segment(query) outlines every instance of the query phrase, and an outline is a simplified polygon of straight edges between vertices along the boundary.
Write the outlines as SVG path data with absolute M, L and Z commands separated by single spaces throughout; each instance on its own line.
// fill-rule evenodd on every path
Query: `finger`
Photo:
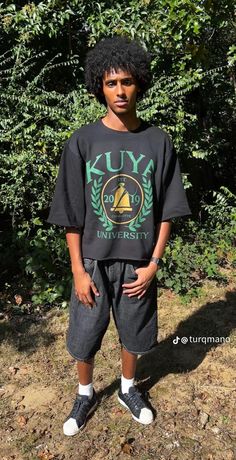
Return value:
M 88 295 L 81 295 L 81 302 L 86 306 L 90 308 L 92 308 L 92 305 L 91 305 L 87 296 Z
M 126 283 L 122 284 L 122 287 L 131 287 L 135 286 L 134 287 L 139 285 L 140 281 L 139 280 L 135 280 L 135 281 L 130 283 Z
M 138 289 L 130 291 L 125 292 L 126 295 L 130 297 L 133 296 L 139 295 L 143 290 L 143 288 L 139 289 Z
M 141 289 L 145 288 L 146 284 L 147 283 L 142 283 L 133 287 L 129 287 L 123 290 L 123 293 L 130 293 L 135 292 Z
M 84 305 L 88 303 L 87 298 L 85 294 L 79 294 L 77 290 L 75 293 L 76 297 L 80 302 L 84 304 Z
M 100 294 L 94 282 L 92 280 L 91 284 L 91 288 L 93 292 L 96 296 L 99 296 Z
M 131 298 L 132 297 L 136 297 L 140 298 L 140 295 L 142 291 L 140 291 L 138 292 L 133 294 L 129 294 L 128 297 Z
M 90 293 L 88 293 L 87 296 L 88 303 L 92 306 L 95 306 L 96 304 Z
M 88 302 L 87 301 L 87 297 L 85 295 L 81 294 L 80 299 L 83 304 L 87 304 Z
M 146 290 L 144 290 L 138 297 L 139 300 L 141 298 L 145 295 L 146 291 Z

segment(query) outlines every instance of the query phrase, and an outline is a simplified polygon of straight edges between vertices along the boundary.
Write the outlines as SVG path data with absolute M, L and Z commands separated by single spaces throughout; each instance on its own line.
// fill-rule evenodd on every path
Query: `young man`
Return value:
M 57 182 L 48 221 L 65 227 L 73 277 L 67 345 L 68 351 L 77 361 L 79 380 L 78 393 L 72 410 L 63 427 L 65 435 L 72 436 L 84 427 L 87 417 L 97 407 L 97 397 L 93 385 L 93 370 L 95 353 L 100 349 L 102 340 L 109 323 L 111 306 L 121 345 L 122 370 L 121 385 L 118 395 L 119 402 L 130 411 L 134 419 L 144 425 L 153 422 L 153 414 L 134 384 L 137 356 L 147 353 L 157 345 L 157 288 L 156 271 L 161 268 L 163 254 L 170 234 L 171 218 L 190 214 L 180 175 L 179 164 L 168 135 L 160 129 L 145 122 L 136 116 L 136 102 L 151 84 L 150 56 L 137 42 L 121 37 L 101 40 L 87 55 L 85 75 L 87 87 L 108 110 L 103 118 L 77 129 L 66 143 L 62 154 Z

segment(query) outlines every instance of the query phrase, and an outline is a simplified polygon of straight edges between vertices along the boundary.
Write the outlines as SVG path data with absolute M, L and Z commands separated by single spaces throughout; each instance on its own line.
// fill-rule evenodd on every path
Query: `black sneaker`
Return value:
M 138 422 L 146 425 L 152 423 L 154 418 L 152 412 L 145 402 L 141 394 L 136 387 L 133 386 L 129 389 L 129 393 L 122 393 L 120 388 L 118 395 L 118 399 L 121 404 L 125 407 L 130 410 L 133 418 Z
M 72 410 L 65 422 L 63 426 L 63 431 L 66 436 L 72 436 L 76 434 L 85 427 L 86 421 L 88 417 L 96 408 L 98 403 L 96 394 L 93 389 L 93 395 L 91 399 L 87 396 L 77 394 Z

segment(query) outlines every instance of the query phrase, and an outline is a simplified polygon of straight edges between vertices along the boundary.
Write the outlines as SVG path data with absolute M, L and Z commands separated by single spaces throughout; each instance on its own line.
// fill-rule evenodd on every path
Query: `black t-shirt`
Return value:
M 181 178 L 179 163 L 169 137 L 164 131 L 143 121 L 137 130 L 131 131 L 119 131 L 106 127 L 101 119 L 95 122 L 84 126 L 75 131 L 65 145 L 61 158 L 58 176 L 49 216 L 47 222 L 66 227 L 77 227 L 82 235 L 82 256 L 99 260 L 108 259 L 121 259 L 150 260 L 156 241 L 156 227 L 157 223 L 180 216 L 191 214 L 186 197 Z

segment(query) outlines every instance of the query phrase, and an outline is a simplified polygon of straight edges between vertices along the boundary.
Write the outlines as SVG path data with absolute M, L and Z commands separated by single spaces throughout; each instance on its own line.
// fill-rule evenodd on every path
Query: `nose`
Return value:
M 117 82 L 117 96 L 121 97 L 126 95 L 125 92 L 124 88 L 121 82 Z

